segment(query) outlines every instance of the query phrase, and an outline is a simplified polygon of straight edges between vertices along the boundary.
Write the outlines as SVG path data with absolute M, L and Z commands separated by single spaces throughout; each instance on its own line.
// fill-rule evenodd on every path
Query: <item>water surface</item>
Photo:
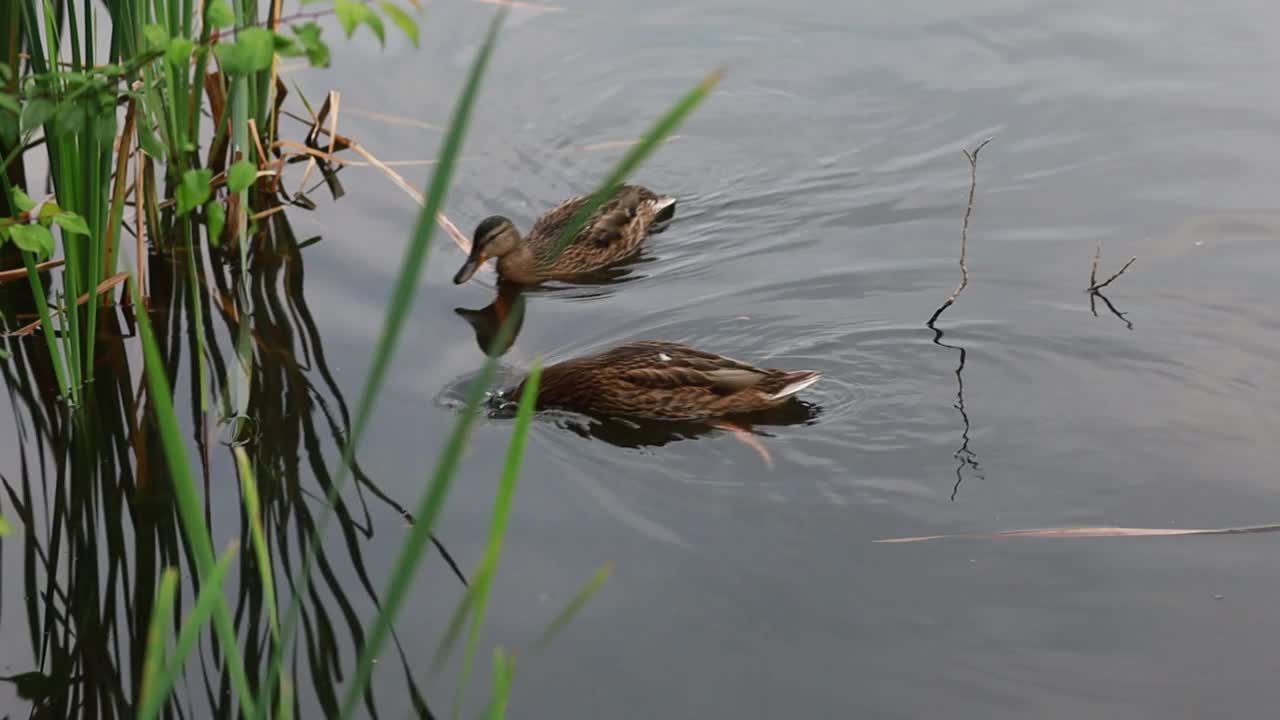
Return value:
M 538 355 L 551 362 L 632 338 L 669 339 L 772 366 L 821 370 L 826 379 L 805 393 L 813 417 L 759 429 L 775 467 L 726 432 L 657 439 L 575 429 L 572 419 L 549 415 L 536 421 L 482 647 L 525 648 L 597 567 L 612 562 L 615 575 L 547 652 L 522 655 L 512 706 L 523 715 L 568 717 L 1185 718 L 1250 715 L 1275 706 L 1278 568 L 1274 537 L 957 541 L 877 546 L 876 538 L 1050 526 L 1212 527 L 1280 520 L 1274 471 L 1280 403 L 1265 390 L 1280 344 L 1271 301 L 1280 264 L 1275 178 L 1280 177 L 1280 97 L 1272 91 L 1280 60 L 1272 32 L 1280 13 L 1267 3 L 984 1 L 831 2 L 565 3 L 559 11 L 516 10 L 503 34 L 446 211 L 466 231 L 487 214 L 504 213 L 526 230 L 541 211 L 592 186 L 665 107 L 713 67 L 727 67 L 727 80 L 633 180 L 679 197 L 678 218 L 617 281 L 530 296 L 519 338 L 504 359 L 512 376 Z M 449 282 L 463 256 L 443 239 L 433 252 L 415 312 L 362 456 L 363 470 L 400 504 L 414 503 L 457 412 L 458 387 L 484 359 L 472 328 L 454 310 L 488 305 L 493 288 Z M 298 235 L 324 237 L 306 250 L 306 291 L 338 388 L 354 399 L 417 207 L 370 167 L 344 171 L 347 198 L 292 217 Z M 382 112 L 443 126 L 492 7 L 452 1 L 431 5 L 421 50 L 363 40 L 337 51 L 334 71 L 295 73 L 306 92 L 343 91 L 342 128 L 384 159 L 432 159 L 440 131 L 375 119 Z M 399 627 L 404 663 L 384 662 L 376 681 L 382 712 L 399 717 L 409 710 L 403 666 L 436 698 L 451 698 L 453 674 L 427 679 L 432 650 L 459 593 L 444 563 L 430 562 Z M 439 534 L 465 568 L 480 560 L 510 420 L 481 423 Z M 970 285 L 931 332 L 923 323 L 958 282 L 957 252 L 971 172 L 961 150 L 984 140 L 969 236 Z M 404 533 L 396 513 L 382 505 L 363 549 L 363 570 L 380 588 Z M 1105 292 L 1120 317 L 1084 293 L 1098 242 L 1104 277 L 1135 255 L 1139 260 Z M 18 587 L 5 583 L 5 633 L 18 621 Z M 234 521 L 235 495 L 210 501 Z M 420 183 L 429 169 L 407 166 L 405 176 Z M 368 618 L 369 598 L 351 600 Z

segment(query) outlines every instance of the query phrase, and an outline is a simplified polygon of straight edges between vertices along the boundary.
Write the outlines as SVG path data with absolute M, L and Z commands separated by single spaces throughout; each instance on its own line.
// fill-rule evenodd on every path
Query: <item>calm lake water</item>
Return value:
M 807 412 L 759 430 L 775 466 L 728 433 L 661 437 L 549 415 L 535 421 L 466 712 L 479 712 L 495 644 L 519 654 L 512 712 L 522 717 L 1188 718 L 1254 716 L 1280 704 L 1278 535 L 1174 538 L 947 540 L 914 545 L 874 544 L 878 538 L 1055 526 L 1216 527 L 1280 522 L 1276 469 L 1280 400 L 1266 390 L 1280 347 L 1274 303 L 1280 238 L 1280 49 L 1274 3 L 996 1 L 812 1 L 797 7 L 766 0 L 630 3 L 613 0 L 514 11 L 502 35 L 445 212 L 466 232 L 489 213 L 508 214 L 524 230 L 553 203 L 591 189 L 635 136 L 710 69 L 728 68 L 722 86 L 632 180 L 679 197 L 677 219 L 615 283 L 532 293 L 506 372 L 636 338 L 673 340 L 772 366 L 823 371 Z M 415 504 L 483 353 L 458 308 L 481 309 L 493 299 L 492 283 L 451 284 L 463 255 L 441 234 L 361 459 L 363 470 L 398 504 Z M 344 170 L 345 199 L 291 215 L 298 236 L 323 236 L 306 250 L 306 294 L 338 391 L 354 403 L 418 206 L 371 167 Z M 313 101 L 331 88 L 342 91 L 341 129 L 386 161 L 433 159 L 442 132 L 382 118 L 393 115 L 443 127 L 493 7 L 454 0 L 430 5 L 420 51 L 395 38 L 384 52 L 369 38 L 335 43 L 335 69 L 292 74 Z M 381 715 L 409 714 L 406 667 L 438 715 L 448 713 L 457 671 L 430 677 L 431 658 L 461 589 L 435 554 L 425 565 L 398 629 L 403 659 L 389 649 L 374 682 Z M 481 422 L 437 535 L 466 569 L 480 561 L 511 421 Z M 370 500 L 370 537 L 360 537 L 360 568 L 333 554 L 336 584 L 383 586 L 405 530 L 395 510 Z M 4 543 L 0 674 L 30 670 L 18 542 Z M 959 282 L 958 251 L 971 170 L 962 152 L 984 140 L 969 236 L 970 285 L 930 332 L 924 321 Z M 614 575 L 548 650 L 525 650 L 585 581 L 606 562 Z M 229 457 L 213 453 L 215 546 L 236 538 L 238 498 Z M 1097 243 L 1104 242 L 1099 279 L 1138 259 L 1105 293 L 1122 318 L 1085 292 Z M 0 418 L 1 473 L 16 473 L 14 419 Z M 305 662 L 297 671 L 304 710 L 317 707 Z M 29 707 L 0 685 L 0 715 Z M 347 597 L 358 618 L 374 612 L 367 592 Z M 397 168 L 420 186 L 429 167 Z

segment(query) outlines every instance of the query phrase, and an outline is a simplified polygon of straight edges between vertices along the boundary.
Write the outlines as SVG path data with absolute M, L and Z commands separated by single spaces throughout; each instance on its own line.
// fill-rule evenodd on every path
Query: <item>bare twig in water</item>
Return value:
M 941 313 L 955 302 L 959 294 L 967 287 L 968 281 L 967 254 L 967 232 L 971 215 L 974 205 L 974 199 L 976 188 L 976 176 L 978 153 L 994 138 L 987 138 L 971 151 L 967 149 L 962 150 L 971 167 L 971 180 L 967 204 L 962 226 L 961 248 L 959 262 L 962 274 L 961 281 L 957 288 L 933 314 L 927 324 L 931 329 Z
M 1214 528 L 1177 529 L 1173 528 L 1106 527 L 1043 528 L 986 533 L 969 533 L 878 539 L 875 543 L 911 543 L 945 539 L 994 539 L 1017 538 L 1099 538 L 1215 535 L 1266 533 L 1280 531 L 1280 524 Z
M 1119 311 L 1101 291 L 1113 282 L 1129 269 L 1136 260 L 1136 256 L 1131 257 L 1118 271 L 1101 283 L 1097 283 L 1097 274 L 1102 252 L 1102 240 L 1099 240 L 1092 263 L 1091 269 L 1090 284 L 1086 290 L 1090 297 L 1090 308 L 1093 315 L 1097 318 L 1096 299 L 1101 299 L 1110 311 L 1125 323 L 1128 329 L 1133 330 L 1133 323 L 1127 319 L 1126 314 Z
M 1111 276 L 1105 281 L 1103 283 L 1091 286 L 1088 290 L 1091 292 L 1096 293 L 1109 285 L 1127 270 L 1136 260 L 1136 256 L 1129 259 L 1120 270 Z

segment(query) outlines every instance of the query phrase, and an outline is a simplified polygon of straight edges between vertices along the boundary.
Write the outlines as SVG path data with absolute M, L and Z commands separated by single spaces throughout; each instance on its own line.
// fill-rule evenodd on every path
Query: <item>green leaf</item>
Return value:
M 55 132 L 60 136 L 67 136 L 79 133 L 85 128 L 88 117 L 88 113 L 84 104 L 80 102 L 62 103 L 58 108 L 55 117 Z
M 410 40 L 414 47 L 419 47 L 419 29 L 416 21 L 400 7 L 387 0 L 382 0 L 379 4 L 383 11 L 399 29 L 403 31 Z
M 334 9 L 336 16 L 348 38 L 350 38 L 359 25 L 368 8 L 354 0 L 335 0 Z
M 210 245 L 215 247 L 219 246 L 221 242 L 221 236 L 225 226 L 226 216 L 226 212 L 221 203 L 214 201 L 206 204 L 206 211 L 208 239 Z
M 181 67 L 185 67 L 189 62 L 194 45 L 191 40 L 183 37 L 178 37 L 171 40 L 165 53 L 166 60 L 172 64 Z
M 379 40 L 380 46 L 385 47 L 385 28 L 381 18 L 370 8 L 363 6 L 365 10 L 363 21 L 372 30 Z
M 335 13 L 347 37 L 351 37 L 360 24 L 366 24 L 378 38 L 381 44 L 385 45 L 385 30 L 381 19 L 373 9 L 366 5 L 355 0 L 335 0 L 334 7 Z
M 138 122 L 136 128 L 139 144 L 144 151 L 153 158 L 159 160 L 163 160 L 167 157 L 167 152 L 147 123 L 143 122 Z
M 8 93 L 0 93 L 0 109 L 9 111 L 16 114 L 21 112 L 21 107 L 16 96 Z
M 44 203 L 40 208 L 37 218 L 41 223 L 47 226 L 54 216 L 63 211 L 54 199 Z
M 258 167 L 248 160 L 241 159 L 232 165 L 227 172 L 227 185 L 230 192 L 238 193 L 247 190 L 253 183 L 256 178 Z
M 63 229 L 64 234 L 76 234 L 90 236 L 91 234 L 89 227 L 83 217 L 71 211 L 63 211 L 53 216 L 53 222 Z
M 103 109 L 97 113 L 93 121 L 93 129 L 95 137 L 98 143 L 109 148 L 114 142 L 116 131 L 116 122 L 117 120 L 113 105 Z
M 0 110 L 0 145 L 14 146 L 18 143 L 20 132 L 20 116 L 18 112 L 4 110 Z
M 330 51 L 327 45 L 321 38 L 322 27 L 313 22 L 294 27 L 293 32 L 298 36 L 298 40 L 305 50 L 308 60 L 313 67 L 328 67 L 330 60 Z
M 18 224 L 10 227 L 10 236 L 14 243 L 22 250 L 35 253 L 39 260 L 43 260 L 52 255 L 54 248 L 54 239 L 48 228 L 38 224 Z
M 222 28 L 231 26 L 234 22 L 234 15 L 231 7 L 226 0 L 210 0 L 206 7 L 205 21 L 209 27 L 216 28 Z
M 273 32 L 264 28 L 252 27 L 239 31 L 234 44 L 220 44 L 215 47 L 215 52 L 224 71 L 230 74 L 247 74 L 269 69 L 274 56 L 275 41 Z
M 45 124 L 53 116 L 55 109 L 54 104 L 45 98 L 36 98 L 27 102 L 23 109 L 21 117 L 21 128 L 23 133 L 29 133 Z
M 8 523 L 3 516 L 0 516 L 0 537 L 3 537 L 12 533 L 12 526 Z M 7 358 L 9 355 L 6 351 L 0 350 L 0 353 L 3 353 L 3 357 Z
M 36 204 L 21 188 L 14 186 L 11 191 L 11 196 L 13 204 L 19 212 L 27 212 L 34 208 Z
M 188 214 L 195 208 L 207 202 L 211 195 L 210 183 L 212 178 L 212 171 L 208 169 L 186 170 L 176 191 L 177 209 L 179 216 Z
M 148 50 L 164 51 L 168 47 L 170 39 L 168 31 L 162 26 L 157 24 L 149 24 L 143 28 L 144 41 Z

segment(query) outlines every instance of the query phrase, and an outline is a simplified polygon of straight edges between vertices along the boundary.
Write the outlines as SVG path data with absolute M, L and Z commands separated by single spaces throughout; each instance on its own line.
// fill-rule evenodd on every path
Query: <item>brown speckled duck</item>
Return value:
M 601 352 L 550 365 L 543 369 L 538 395 L 538 409 L 557 408 L 591 414 L 669 420 L 712 419 L 764 410 L 781 405 L 820 379 L 820 374 L 813 371 L 792 371 L 762 368 L 675 343 L 654 341 L 634 341 Z M 518 398 L 524 382 L 509 397 Z
M 565 226 L 590 199 L 589 195 L 572 198 L 544 214 L 523 239 L 514 224 L 503 216 L 492 216 L 482 221 L 476 228 L 469 256 L 453 279 L 456 284 L 466 283 L 489 258 L 497 258 L 497 272 L 501 280 L 522 285 L 531 285 L 550 280 L 562 280 L 603 268 L 635 253 L 648 235 L 661 231 L 674 216 L 676 201 L 671 196 L 660 195 L 640 186 L 624 185 L 592 215 L 579 233 L 557 257 L 553 257 Z

